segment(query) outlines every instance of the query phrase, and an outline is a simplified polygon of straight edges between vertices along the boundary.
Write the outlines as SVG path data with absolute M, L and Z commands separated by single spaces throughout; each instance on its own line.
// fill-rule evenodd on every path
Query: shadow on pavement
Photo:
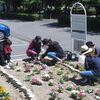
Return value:
M 60 24 L 56 22 L 54 23 L 44 24 L 41 26 L 45 26 L 55 28 L 62 28 L 67 26 L 61 25 Z

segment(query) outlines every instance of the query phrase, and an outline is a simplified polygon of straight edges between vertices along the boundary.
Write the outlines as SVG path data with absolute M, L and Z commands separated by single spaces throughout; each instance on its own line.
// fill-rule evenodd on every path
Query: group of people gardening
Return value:
M 38 59 L 42 61 L 47 56 L 52 59 L 51 62 L 53 64 L 57 63 L 58 62 L 62 63 L 63 61 L 63 59 L 66 55 L 63 48 L 61 46 L 57 41 L 54 41 L 50 39 L 45 38 L 43 39 L 42 40 L 41 36 L 36 36 L 31 42 L 29 45 L 28 50 L 27 48 L 26 54 L 33 59 L 37 58 Z M 100 77 L 100 49 L 97 47 L 95 45 L 92 41 L 87 41 L 85 45 L 81 46 L 81 55 L 84 55 L 85 57 L 84 65 L 85 71 L 80 72 L 80 76 L 81 76 L 83 80 L 82 81 L 83 85 L 85 83 L 93 84 L 94 82 L 94 80 L 95 82 L 97 78 Z M 41 54 L 41 57 L 40 54 L 42 50 L 42 48 L 45 48 L 45 52 Z
M 45 52 L 41 55 L 39 59 L 43 60 L 47 55 L 49 57 L 52 58 L 52 63 L 55 62 L 55 63 L 58 62 L 62 62 L 62 58 L 66 55 L 65 54 L 63 49 L 57 41 L 53 41 L 50 39 L 45 38 L 42 40 L 43 39 L 39 36 L 36 36 L 31 42 L 29 45 L 28 50 L 27 48 L 26 54 L 33 59 L 36 58 L 38 58 L 40 53 L 41 52 L 43 48 L 45 48 Z
M 44 38 L 43 40 L 41 36 L 35 36 L 35 38 L 30 42 L 28 47 L 26 51 L 27 56 L 31 58 L 33 60 L 40 60 L 42 62 L 47 61 L 46 63 L 49 62 L 48 65 L 53 65 L 57 63 L 63 63 L 64 59 L 65 57 L 66 59 L 66 54 L 64 50 L 61 46 L 57 41 L 53 41 L 53 40 L 49 38 Z M 82 45 L 80 49 L 81 49 L 81 55 L 84 55 L 85 57 L 84 63 L 84 67 L 85 71 L 81 71 L 80 73 L 80 77 L 81 76 L 83 80 L 81 81 L 84 85 L 84 83 L 94 84 L 94 80 L 95 82 L 99 76 L 100 78 L 100 48 L 96 47 L 94 43 L 91 41 L 87 41 L 85 45 Z M 11 54 L 11 50 L 12 52 L 11 45 L 12 43 L 8 37 L 4 37 L 3 39 L 0 39 L 0 64 L 1 66 L 5 66 L 6 64 L 10 62 L 11 56 L 10 58 Z M 45 57 L 51 58 L 47 60 L 48 59 Z

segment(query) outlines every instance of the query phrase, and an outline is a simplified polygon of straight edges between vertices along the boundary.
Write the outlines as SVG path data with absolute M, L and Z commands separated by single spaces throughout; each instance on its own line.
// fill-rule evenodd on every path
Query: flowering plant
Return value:
M 57 73 L 57 75 L 62 75 L 63 73 L 62 69 L 61 71 L 60 69 Z
M 57 91 L 60 93 L 63 93 L 64 90 L 62 86 L 60 84 Z
M 24 63 L 25 72 L 30 72 L 33 65 L 28 63 Z
M 0 100 L 11 100 L 9 94 L 4 87 L 0 86 Z
M 72 90 L 74 86 L 75 85 L 71 84 L 67 86 L 66 90 L 71 91 L 72 91 Z
M 40 79 L 36 77 L 32 77 L 31 83 L 34 84 L 38 85 L 42 85 L 43 83 L 44 82 Z
M 60 78 L 59 83 L 64 84 L 65 80 L 64 82 L 63 78 Z
M 9 67 L 14 70 L 16 68 L 16 64 L 14 63 L 9 63 Z
M 100 96 L 95 96 L 96 100 L 100 100 Z
M 81 91 L 80 91 L 78 95 L 79 99 L 80 100 L 84 99 L 82 98 L 86 96 L 85 92 Z
M 68 81 L 68 73 L 66 73 L 62 76 L 64 81 Z
M 46 73 L 45 72 L 42 78 L 43 81 L 49 81 L 50 77 L 50 75 Z
M 93 93 L 93 89 L 92 88 L 88 88 L 87 87 L 86 92 L 90 94 L 91 93 Z
M 76 99 L 77 99 L 77 97 L 79 93 L 79 91 L 77 90 L 72 90 L 71 93 L 71 98 Z
M 48 84 L 49 86 L 53 86 L 53 82 L 54 84 L 53 80 L 50 80 Z
M 95 95 L 100 96 L 100 90 L 97 90 L 95 94 Z
M 48 94 L 50 95 L 49 100 L 56 100 L 58 95 L 55 89 L 52 89 L 50 93 Z
M 40 72 L 41 72 L 39 68 L 35 68 L 33 71 L 34 74 L 40 74 Z

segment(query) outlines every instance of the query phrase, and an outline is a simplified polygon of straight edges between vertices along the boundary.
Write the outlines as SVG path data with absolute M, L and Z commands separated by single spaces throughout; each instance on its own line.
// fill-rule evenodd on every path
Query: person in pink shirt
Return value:
M 35 57 L 39 57 L 38 56 L 41 51 L 41 37 L 40 36 L 36 36 L 30 43 L 26 51 L 27 56 L 32 58 L 33 60 Z

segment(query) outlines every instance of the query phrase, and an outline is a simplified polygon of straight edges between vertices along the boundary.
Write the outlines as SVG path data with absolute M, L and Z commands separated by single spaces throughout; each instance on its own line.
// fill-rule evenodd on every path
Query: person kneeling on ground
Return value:
M 41 50 L 41 37 L 40 36 L 36 36 L 31 42 L 28 47 L 26 51 L 27 56 L 32 58 L 34 60 L 35 57 L 39 57 L 38 56 Z
M 4 54 L 5 62 L 6 60 L 8 64 L 9 63 L 11 59 L 11 55 L 12 49 L 11 47 L 12 43 L 10 39 L 6 37 L 5 37 L 3 42 L 4 48 Z
M 45 58 L 43 57 L 47 56 L 53 59 L 52 62 L 54 62 L 54 64 L 57 62 L 62 62 L 62 58 L 66 56 L 65 55 L 64 51 L 57 41 L 53 41 L 49 39 L 45 39 L 42 41 L 43 45 L 43 46 L 47 46 L 48 47 L 45 52 L 46 53 L 42 54 L 41 58 Z M 45 42 L 45 40 L 46 40 L 46 41 Z
M 93 48 L 95 51 L 96 56 L 100 57 L 100 48 L 96 46 L 95 45 L 92 41 L 87 41 L 86 44 L 89 48 Z
M 95 51 L 95 49 L 93 48 L 88 48 L 87 45 L 84 45 L 83 47 L 82 45 L 82 50 L 83 48 L 84 46 L 84 51 L 83 49 L 82 54 L 84 54 L 86 56 L 85 59 L 84 68 L 85 66 L 86 71 L 82 71 L 80 74 L 82 78 L 83 77 L 85 80 L 81 83 L 85 83 L 89 82 L 91 86 L 92 84 L 93 86 L 95 79 L 96 81 L 97 77 L 100 77 L 100 57 L 96 56 Z

